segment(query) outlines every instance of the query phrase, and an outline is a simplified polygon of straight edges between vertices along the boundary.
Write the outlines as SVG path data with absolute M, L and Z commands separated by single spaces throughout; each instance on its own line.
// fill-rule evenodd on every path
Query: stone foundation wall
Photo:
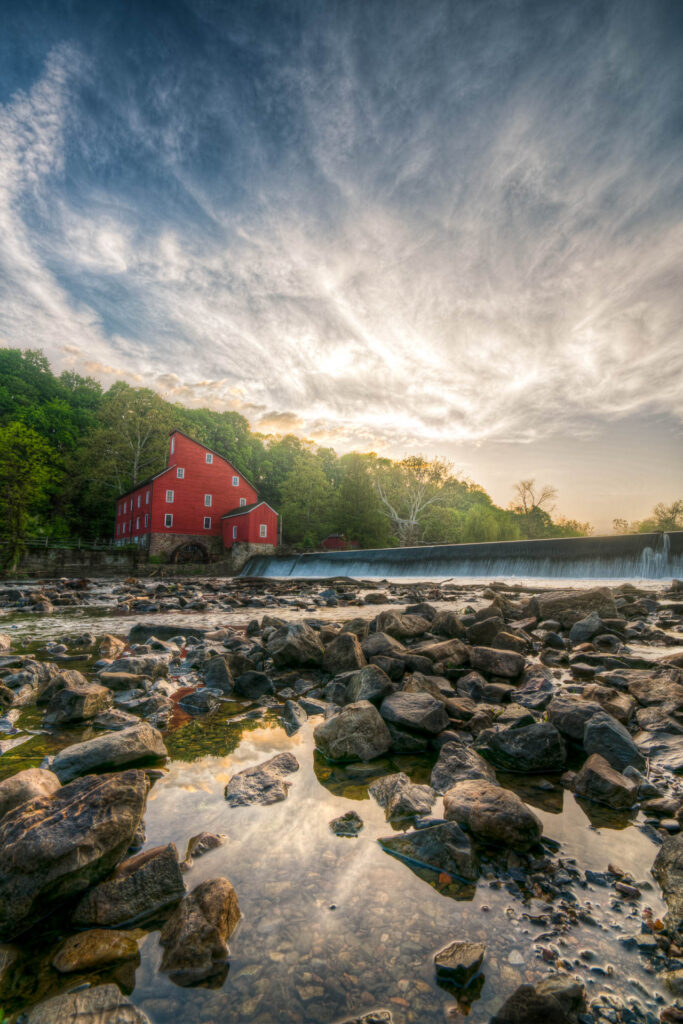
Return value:
M 38 577 L 62 577 L 124 575 L 135 574 L 147 561 L 146 551 L 114 548 L 102 550 L 51 548 L 32 548 L 27 551 L 21 560 L 18 569 L 18 573 Z
M 215 558 L 226 557 L 221 536 L 194 535 L 162 534 L 151 534 L 149 552 L 151 556 L 165 555 L 169 557 L 179 548 L 187 544 L 197 544 L 207 551 L 209 558 Z

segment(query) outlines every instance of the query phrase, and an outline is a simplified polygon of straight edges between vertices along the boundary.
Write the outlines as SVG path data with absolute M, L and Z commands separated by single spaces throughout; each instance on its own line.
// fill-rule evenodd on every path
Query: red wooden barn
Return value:
M 120 544 L 134 543 L 146 546 L 150 554 L 167 553 L 173 561 L 180 557 L 205 557 L 233 547 L 237 542 L 272 549 L 277 544 L 278 514 L 264 501 L 260 501 L 253 485 L 223 456 L 178 430 L 170 433 L 168 467 L 117 498 L 115 541 Z

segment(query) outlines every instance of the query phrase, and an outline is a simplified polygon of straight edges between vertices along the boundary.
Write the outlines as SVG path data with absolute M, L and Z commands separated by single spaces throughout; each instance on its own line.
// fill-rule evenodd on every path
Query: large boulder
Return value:
M 538 842 L 542 834 L 542 823 L 526 806 L 516 794 L 486 780 L 471 780 L 458 783 L 444 795 L 445 818 L 463 826 L 475 837 L 485 843 L 499 845 L 524 852 Z
M 22 771 L 0 782 L 0 818 L 16 807 L 36 797 L 51 797 L 60 787 L 60 781 L 53 772 L 37 768 L 30 768 Z
M 598 704 L 606 712 L 626 726 L 633 716 L 635 704 L 634 698 L 628 694 L 620 692 L 613 687 L 594 683 L 585 686 L 582 695 L 585 700 Z
M 587 760 L 572 782 L 572 787 L 577 796 L 617 809 L 629 809 L 636 803 L 638 794 L 638 782 L 627 778 L 614 769 L 600 754 L 594 753 Z
M 600 753 L 618 772 L 630 765 L 641 770 L 645 766 L 646 760 L 623 725 L 605 712 L 601 711 L 590 718 L 585 728 L 583 741 L 584 748 L 587 754 Z
M 469 651 L 466 645 L 458 638 L 452 638 L 441 642 L 425 644 L 413 649 L 418 654 L 435 664 L 445 663 L 454 668 L 469 664 Z
M 563 770 L 566 759 L 566 750 L 564 742 L 557 729 L 550 722 L 540 722 L 520 727 L 486 730 L 479 735 L 477 747 L 480 752 L 497 767 L 509 771 L 523 773 L 554 772 Z
M 680 936 L 683 929 L 683 832 L 665 840 L 656 857 L 651 872 L 659 884 L 668 907 L 666 922 L 668 930 L 672 935 Z
M 314 733 L 316 746 L 324 756 L 333 761 L 369 761 L 384 754 L 391 748 L 392 740 L 386 724 L 377 709 L 368 701 L 359 701 L 347 705 L 337 714 L 316 726 Z
M 217 689 L 225 693 L 231 693 L 234 688 L 234 680 L 230 669 L 224 656 L 217 655 L 209 659 L 204 669 L 204 680 L 205 686 L 213 689 Z
M 431 779 L 431 785 L 437 793 L 444 794 L 458 782 L 476 779 L 482 779 L 496 783 L 496 778 L 494 768 L 472 748 L 456 741 L 449 741 L 442 746 L 437 761 L 432 770 Z
M 568 693 L 560 693 L 551 700 L 547 707 L 547 714 L 549 722 L 564 736 L 578 744 L 582 744 L 586 725 L 594 715 L 603 713 L 603 707 L 596 702 L 583 699 L 579 695 Z
M 153 917 L 179 901 L 185 893 L 185 886 L 175 845 L 170 844 L 145 850 L 119 864 L 111 876 L 89 890 L 79 903 L 73 915 L 73 923 L 80 927 L 114 927 L 129 926 Z
M 363 653 L 368 661 L 375 656 L 384 656 L 402 659 L 406 655 L 407 651 L 404 645 L 394 638 L 383 632 L 376 632 L 369 635 L 361 644 Z
M 455 822 L 441 822 L 436 824 L 410 832 L 383 837 L 378 840 L 383 849 L 410 864 L 416 864 L 469 881 L 477 880 L 479 872 L 478 862 L 469 838 Z
M 366 660 L 357 637 L 351 632 L 341 633 L 325 647 L 322 664 L 324 670 L 333 674 L 357 670 L 366 665 Z
M 436 799 L 436 794 L 430 786 L 413 783 L 405 773 L 401 772 L 382 777 L 371 784 L 369 788 L 369 792 L 385 810 L 387 820 L 395 820 L 418 817 L 429 814 Z
M 398 726 L 429 735 L 436 735 L 448 727 L 449 721 L 443 702 L 426 693 L 409 693 L 400 691 L 387 696 L 382 703 L 380 709 L 381 717 L 393 723 Z
M 642 706 L 652 706 L 660 704 L 673 704 L 679 707 L 683 707 L 683 669 L 673 666 L 663 666 L 653 670 L 633 670 L 622 673 L 625 679 L 628 691 Z
M 322 664 L 324 652 L 322 643 L 319 634 L 303 622 L 286 626 L 276 631 L 275 635 L 269 640 L 266 646 L 276 668 L 281 669 L 318 667 Z
M 74 898 L 107 875 L 130 847 L 144 811 L 149 782 L 145 772 L 132 770 L 121 773 L 79 779 L 63 787 L 51 796 L 35 798 L 14 808 L 0 822 L 0 941 L 20 934 L 65 901 Z
M 65 748 L 56 755 L 44 759 L 42 767 L 51 770 L 64 783 L 88 772 L 122 768 L 135 764 L 167 757 L 167 752 L 161 733 L 146 722 L 139 722 L 137 725 L 75 744 Z
M 59 947 L 51 961 L 53 967 L 62 974 L 101 969 L 128 960 L 139 959 L 138 943 L 130 933 L 108 929 L 92 929 L 68 937 Z
M 229 957 L 228 941 L 240 921 L 241 916 L 236 891 L 226 878 L 217 878 L 203 882 L 186 896 L 162 928 L 159 941 L 163 951 L 160 969 L 162 973 L 168 973 L 175 983 L 181 985 L 193 985 L 220 974 L 225 970 Z
M 571 627 L 569 631 L 569 639 L 572 644 L 580 644 L 591 640 L 600 633 L 604 631 L 603 622 L 599 615 L 596 611 L 592 611 L 588 616 L 575 622 Z
M 44 719 L 44 724 L 53 725 L 71 722 L 79 722 L 93 719 L 101 712 L 111 707 L 113 703 L 113 698 L 109 690 L 104 686 L 86 680 L 81 683 L 72 683 L 63 687 L 53 695 L 47 707 Z
M 225 798 L 231 806 L 258 804 L 266 805 L 285 800 L 292 783 L 284 777 L 299 770 L 299 762 L 291 752 L 283 752 L 258 765 L 244 770 L 232 776 L 225 788 Z
M 443 610 L 438 612 L 431 622 L 430 631 L 437 636 L 444 636 L 448 638 L 456 638 L 463 639 L 466 634 L 465 627 L 455 612 L 448 610 Z
M 345 703 L 355 703 L 361 701 L 369 701 L 378 705 L 385 697 L 393 692 L 395 687 L 388 675 L 378 665 L 370 664 L 353 673 L 346 686 L 345 695 Z
M 471 667 L 487 676 L 495 676 L 507 679 L 515 679 L 524 671 L 525 661 L 524 656 L 512 651 L 476 646 L 471 648 L 469 654 Z
M 430 630 L 430 619 L 418 614 L 401 614 L 391 610 L 387 610 L 380 613 L 373 622 L 375 632 L 384 633 L 398 639 L 405 639 L 417 637 L 422 635 Z
M 267 694 L 275 694 L 275 686 L 273 680 L 264 672 L 255 670 L 251 670 L 237 675 L 234 680 L 234 690 L 236 694 L 249 700 L 255 700 Z
M 532 614 L 536 614 L 539 621 L 558 620 L 563 628 L 568 629 L 576 622 L 584 618 L 592 612 L 596 612 L 602 619 L 612 619 L 617 617 L 618 613 L 612 593 L 605 587 L 588 590 L 551 591 L 536 595 L 532 602 Z
M 578 1024 L 579 1014 L 585 1007 L 583 986 L 572 975 L 556 974 L 543 979 L 534 986 L 530 984 L 522 984 L 509 996 L 500 1009 L 490 1020 L 489 1024 Z
M 115 1024 L 150 1024 L 149 1018 L 126 998 L 114 983 L 94 987 L 61 994 L 42 1002 L 30 1009 L 23 1019 L 26 1024 Z

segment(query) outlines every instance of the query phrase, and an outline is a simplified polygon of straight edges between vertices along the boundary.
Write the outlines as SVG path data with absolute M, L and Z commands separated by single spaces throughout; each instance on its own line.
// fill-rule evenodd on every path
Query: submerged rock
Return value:
M 101 882 L 89 891 L 77 906 L 73 916 L 73 923 L 80 926 L 118 927 L 124 925 L 131 925 L 155 916 L 180 900 L 185 892 L 185 886 L 181 872 L 175 845 L 171 843 L 166 845 L 148 849 L 122 862 L 109 878 Z
M 65 901 L 78 895 L 107 875 L 130 847 L 142 816 L 150 782 L 144 772 L 131 770 L 123 773 L 83 778 L 63 787 L 50 797 L 37 797 L 9 812 L 0 823 L 0 941 L 20 934 Z
M 331 760 L 340 761 L 368 761 L 380 756 L 390 749 L 392 742 L 387 726 L 377 709 L 369 701 L 359 701 L 347 705 L 337 714 L 316 726 L 314 736 L 316 745 L 323 755 Z
M 458 783 L 444 795 L 445 817 L 465 827 L 474 836 L 484 842 L 503 845 L 517 851 L 525 851 L 537 843 L 542 834 L 542 823 L 526 806 L 516 794 L 486 780 L 473 780 Z
M 346 837 L 356 837 L 361 830 L 365 826 L 359 815 L 354 811 L 349 811 L 337 818 L 332 820 L 329 824 L 330 829 L 335 835 Z
M 479 870 L 478 862 L 469 838 L 455 822 L 440 822 L 425 828 L 421 828 L 411 832 L 383 837 L 377 840 L 384 850 L 406 861 L 442 872 L 467 881 L 474 881 L 478 878 Z
M 217 878 L 203 882 L 186 896 L 162 928 L 159 941 L 163 949 L 160 971 L 168 974 L 175 983 L 183 986 L 196 984 L 208 980 L 226 967 L 229 957 L 228 941 L 241 919 L 236 891 L 226 878 Z
M 261 764 L 244 770 L 232 776 L 225 788 L 225 798 L 231 806 L 258 804 L 271 804 L 286 799 L 291 783 L 282 777 L 299 770 L 299 763 L 295 756 L 288 752 L 283 752 Z
M 126 998 L 115 984 L 108 984 L 85 989 L 56 996 L 41 1003 L 29 1010 L 25 1018 L 25 1024 L 115 1024 L 150 1024 L 149 1018 Z
M 578 1015 L 585 1007 L 583 985 L 572 976 L 556 974 L 543 979 L 535 985 L 525 984 L 519 986 L 505 1002 L 499 1011 L 491 1019 L 489 1024 L 578 1024 Z

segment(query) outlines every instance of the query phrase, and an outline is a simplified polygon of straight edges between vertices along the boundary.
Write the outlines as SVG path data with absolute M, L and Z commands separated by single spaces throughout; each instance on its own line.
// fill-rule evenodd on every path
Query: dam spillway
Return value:
M 683 531 L 600 537 L 559 538 L 536 540 L 420 546 L 415 547 L 316 552 L 282 556 L 254 556 L 245 566 L 241 575 L 259 577 L 324 578 L 338 576 L 361 578 L 393 578 L 508 577 L 562 579 L 664 579 L 683 577 Z

